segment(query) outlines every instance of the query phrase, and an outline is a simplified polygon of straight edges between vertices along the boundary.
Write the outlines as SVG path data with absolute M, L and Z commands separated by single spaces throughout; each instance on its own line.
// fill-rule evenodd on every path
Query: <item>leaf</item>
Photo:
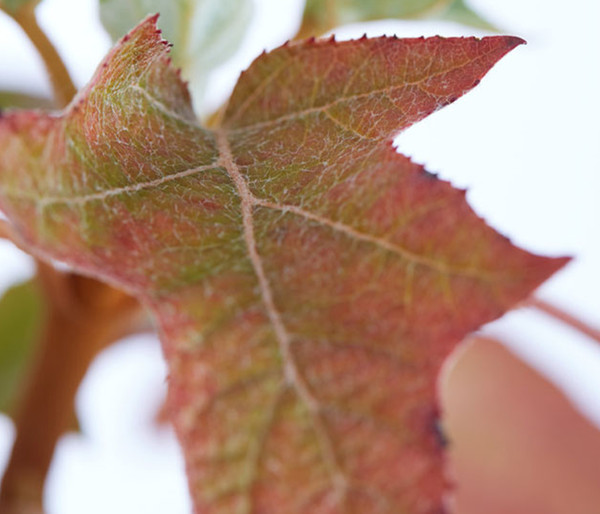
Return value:
M 465 4 L 464 0 L 400 0 L 396 1 L 376 0 L 307 0 L 300 30 L 299 37 L 305 37 L 323 34 L 341 25 L 388 18 L 415 19 L 435 18 L 453 21 L 477 28 L 496 31 L 495 27 L 480 16 Z
M 176 66 L 181 68 L 185 79 L 189 81 L 193 100 L 197 112 L 201 111 L 206 82 L 211 71 L 232 56 L 241 44 L 252 14 L 252 0 L 100 0 L 100 14 L 102 22 L 114 41 L 118 39 L 147 15 L 159 12 L 161 16 L 159 26 L 163 31 L 166 38 L 173 43 L 172 57 Z
M 579 413 L 558 388 L 493 340 L 474 337 L 456 353 L 442 383 L 442 403 L 445 414 L 445 425 L 449 440 L 449 458 L 456 487 L 455 511 L 461 514 L 502 514 L 563 513 L 594 514 L 600 504 L 600 431 Z
M 53 108 L 53 103 L 49 98 L 10 90 L 0 90 L 0 109 L 5 109 L 10 107 L 25 108 L 31 109 L 36 108 L 40 108 L 49 109 Z
M 169 407 L 185 453 L 191 490 L 198 512 L 439 512 L 444 486 L 435 401 L 435 377 L 445 356 L 467 332 L 501 315 L 567 261 L 534 256 L 518 249 L 483 223 L 468 207 L 463 194 L 395 152 L 390 142 L 397 133 L 471 89 L 499 58 L 522 41 L 512 37 L 407 39 L 383 38 L 345 42 L 313 41 L 284 46 L 257 59 L 239 80 L 219 127 L 211 131 L 197 125 L 184 84 L 169 63 L 167 44 L 160 40 L 153 16 L 139 25 L 112 50 L 90 83 L 60 117 L 34 112 L 14 112 L 0 121 L 0 205 L 36 254 L 61 261 L 131 291 L 153 310 L 169 365 Z
M 453 0 L 447 10 L 443 14 L 442 19 L 459 23 L 476 28 L 495 32 L 499 31 L 498 27 L 494 25 L 482 17 L 468 6 L 465 2 L 465 0 Z
M 43 318 L 43 301 L 36 284 L 31 280 L 9 288 L 0 299 L 0 411 L 12 414 L 15 400 L 18 394 L 38 337 Z
M 33 7 L 38 4 L 41 0 L 0 0 L 0 9 L 3 10 L 9 14 L 14 14 L 22 8 L 26 7 Z

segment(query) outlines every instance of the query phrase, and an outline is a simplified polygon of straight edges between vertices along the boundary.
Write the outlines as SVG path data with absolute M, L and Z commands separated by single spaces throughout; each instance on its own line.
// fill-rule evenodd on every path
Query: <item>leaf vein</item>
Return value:
M 1 191 L 9 197 L 33 200 L 39 204 L 41 209 L 57 204 L 73 205 L 78 204 L 84 204 L 91 201 L 100 201 L 105 200 L 113 196 L 117 196 L 122 194 L 133 193 L 146 189 L 150 189 L 181 178 L 185 178 L 212 169 L 219 169 L 218 160 L 210 164 L 188 169 L 149 181 L 135 183 L 130 185 L 83 195 L 69 196 L 47 196 L 41 197 L 6 188 Z
M 276 419 L 277 412 L 281 405 L 287 389 L 282 381 L 271 403 L 265 416 L 265 420 L 257 437 L 254 444 L 249 450 L 246 462 L 247 470 L 247 483 L 243 494 L 247 501 L 244 507 L 245 514 L 252 514 L 251 490 L 258 476 L 260 462 L 264 457 L 263 452 L 270 432 Z
M 349 126 L 345 124 L 340 120 L 333 116 L 333 114 L 327 109 L 323 111 L 324 115 L 329 119 L 337 126 L 343 130 L 350 133 L 355 135 L 362 139 L 370 141 L 378 141 L 374 138 L 368 137 Z
M 199 128 L 197 121 L 194 119 L 187 118 L 169 108 L 162 102 L 153 96 L 145 89 L 138 84 L 131 84 L 128 88 L 140 94 L 147 99 L 149 103 L 160 111 L 164 114 L 183 123 L 191 126 L 195 128 Z
M 413 252 L 386 240 L 357 230 L 349 225 L 320 216 L 312 213 L 293 205 L 281 205 L 266 200 L 255 198 L 256 205 L 286 213 L 291 213 L 330 228 L 337 232 L 340 232 L 354 239 L 370 243 L 378 247 L 398 255 L 407 261 L 416 263 L 437 271 L 444 275 L 461 276 L 489 281 L 491 276 L 475 269 L 463 268 L 455 268 L 445 263 Z
M 322 455 L 330 473 L 336 497 L 342 505 L 345 502 L 348 482 L 338 461 L 332 440 L 321 417 L 319 404 L 306 383 L 301 374 L 291 350 L 291 337 L 283 323 L 281 315 L 276 307 L 272 291 L 260 256 L 258 252 L 254 230 L 253 210 L 257 203 L 232 156 L 230 145 L 225 132 L 219 129 L 216 133 L 217 146 L 220 153 L 220 162 L 229 174 L 238 191 L 241 201 L 244 237 L 249 258 L 257 278 L 261 296 L 268 317 L 275 333 L 283 363 L 285 382 L 291 386 L 308 411 Z

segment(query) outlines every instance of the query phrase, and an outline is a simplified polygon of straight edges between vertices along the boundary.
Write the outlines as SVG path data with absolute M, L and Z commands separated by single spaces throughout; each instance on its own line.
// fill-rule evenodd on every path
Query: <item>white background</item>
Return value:
M 529 46 L 517 48 L 497 65 L 473 92 L 405 132 L 396 140 L 400 150 L 458 186 L 468 188 L 470 204 L 496 228 L 518 244 L 538 253 L 575 256 L 574 261 L 539 290 L 539 295 L 568 308 L 593 324 L 600 323 L 600 122 L 600 3 L 596 0 L 472 0 L 470 5 L 506 32 L 526 38 Z M 102 353 L 84 381 L 76 402 L 84 435 L 69 434 L 60 441 L 46 492 L 48 514 L 152 513 L 190 514 L 181 456 L 170 430 L 153 426 L 152 419 L 164 393 L 165 371 L 157 341 L 134 337 Z M 558 383 L 588 417 L 600 426 L 600 346 L 540 314 L 524 310 L 509 315 L 485 328 L 487 333 L 503 336 L 515 351 Z M 99 23 L 95 0 L 44 0 L 39 9 L 40 19 L 65 58 L 78 86 L 83 85 L 111 44 Z M 296 32 L 302 8 L 301 0 L 257 0 L 253 23 L 238 56 L 217 72 L 209 87 L 208 105 L 215 107 L 228 96 L 238 75 L 263 48 L 275 48 Z M 0 15 L 0 89 L 26 87 L 33 92 L 50 92 L 38 59 L 15 25 Z M 481 35 L 485 33 L 447 23 L 393 21 L 347 27 L 337 32 L 343 38 L 394 33 L 399 36 L 442 35 Z M 0 291 L 31 274 L 31 262 L 7 243 L 0 243 Z M 0 415 L 0 471 L 4 467 L 13 436 L 11 421 Z

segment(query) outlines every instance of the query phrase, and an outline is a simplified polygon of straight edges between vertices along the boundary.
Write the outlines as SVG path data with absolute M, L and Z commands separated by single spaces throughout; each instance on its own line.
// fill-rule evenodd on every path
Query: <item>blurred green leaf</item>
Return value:
M 10 14 L 15 12 L 22 7 L 28 4 L 34 6 L 38 4 L 41 0 L 0 0 L 0 8 Z
M 305 37 L 322 34 L 338 26 L 350 23 L 392 18 L 407 19 L 444 19 L 487 30 L 496 30 L 493 26 L 468 7 L 462 0 L 318 0 L 307 0 L 302 25 L 298 37 Z
M 103 25 L 115 41 L 120 38 L 148 14 L 161 13 L 158 24 L 167 40 L 173 43 L 172 58 L 176 66 L 182 69 L 183 77 L 189 82 L 196 112 L 200 110 L 208 75 L 215 68 L 231 56 L 237 49 L 242 41 L 252 13 L 252 0 L 100 0 L 100 14 Z
M 469 7 L 464 0 L 454 0 L 444 14 L 443 19 L 460 23 L 460 24 L 494 32 L 499 32 L 498 27 L 492 24 Z
M 50 98 L 34 95 L 13 91 L 4 91 L 0 91 L 0 109 L 15 108 L 30 109 L 34 109 L 38 108 L 43 109 L 51 109 L 55 106 Z
M 28 280 L 7 290 L 0 300 L 0 411 L 10 414 L 13 404 L 21 386 L 23 376 L 26 371 L 38 337 L 43 317 L 43 300 L 37 285 L 33 280 Z

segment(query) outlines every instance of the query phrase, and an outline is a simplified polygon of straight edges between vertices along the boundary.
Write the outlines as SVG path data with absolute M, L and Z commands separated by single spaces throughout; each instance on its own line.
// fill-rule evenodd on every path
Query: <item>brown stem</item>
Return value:
M 67 105 L 76 93 L 76 89 L 63 61 L 54 46 L 40 27 L 35 16 L 34 7 L 32 4 L 27 4 L 10 15 L 21 27 L 36 48 L 42 59 L 46 68 L 53 90 L 55 100 L 60 108 Z
M 94 280 L 70 274 L 63 274 L 64 281 L 71 284 L 70 291 L 78 296 L 68 299 L 68 303 L 74 302 L 67 309 L 51 305 L 47 314 L 47 324 L 31 370 L 29 380 L 20 400 L 15 421 L 17 428 L 16 439 L 0 493 L 0 513 L 13 514 L 28 512 L 41 512 L 43 486 L 58 438 L 72 426 L 73 401 L 79 385 L 94 357 L 104 348 L 117 339 L 138 330 L 141 317 L 133 315 L 141 312 L 135 300 Z M 44 289 L 51 284 L 41 284 Z
M 0 237 L 1 239 L 12 240 L 13 238 L 13 233 L 12 228 L 9 223 L 2 219 L 0 219 Z
M 534 297 L 527 301 L 526 305 L 535 308 L 544 313 L 568 325 L 591 338 L 600 344 L 600 330 L 591 326 L 582 320 L 572 314 L 567 312 L 560 307 L 541 299 Z

